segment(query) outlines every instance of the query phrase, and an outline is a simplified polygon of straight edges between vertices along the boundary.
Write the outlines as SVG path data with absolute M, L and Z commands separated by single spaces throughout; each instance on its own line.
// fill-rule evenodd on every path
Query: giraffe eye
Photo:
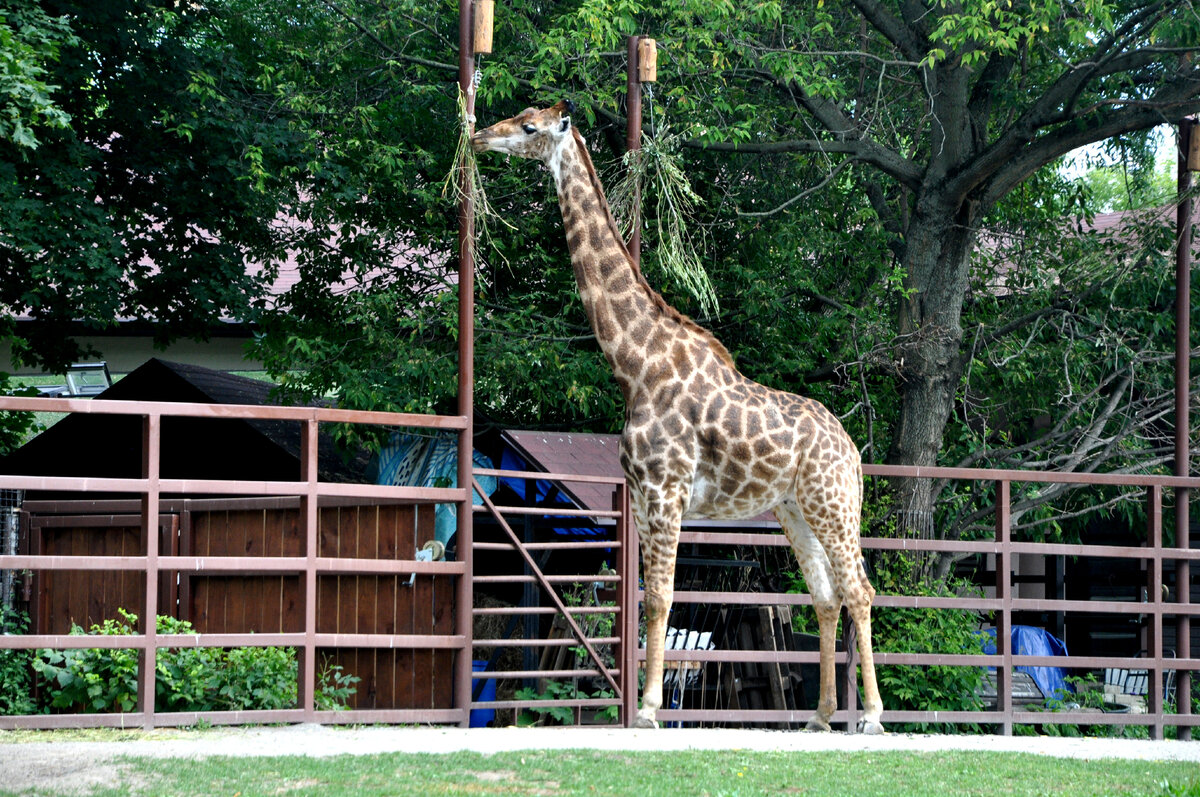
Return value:
M 532 135 L 537 132 L 536 127 L 531 124 L 526 123 L 522 125 L 523 131 L 527 134 Z

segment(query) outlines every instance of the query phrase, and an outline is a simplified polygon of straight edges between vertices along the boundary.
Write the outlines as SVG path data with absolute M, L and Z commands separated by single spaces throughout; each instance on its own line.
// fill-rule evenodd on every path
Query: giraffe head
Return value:
M 562 142 L 571 136 L 571 113 L 575 111 L 574 103 L 569 100 L 563 100 L 548 108 L 540 110 L 529 107 L 516 116 L 497 123 L 475 134 L 471 140 L 471 146 L 477 152 L 493 151 L 538 160 L 548 164 Z

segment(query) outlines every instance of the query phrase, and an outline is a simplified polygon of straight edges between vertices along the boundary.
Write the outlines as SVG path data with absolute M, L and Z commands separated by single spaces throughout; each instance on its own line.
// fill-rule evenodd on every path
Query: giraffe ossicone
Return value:
M 794 551 L 812 596 L 820 631 L 820 698 L 808 729 L 828 731 L 836 706 L 834 655 L 838 620 L 843 604 L 857 628 L 863 688 L 862 732 L 881 733 L 882 706 L 874 673 L 870 612 L 875 593 L 865 573 L 859 540 L 862 493 L 861 455 L 839 422 L 820 402 L 762 386 L 740 374 L 725 347 L 710 333 L 670 306 L 650 287 L 631 258 L 614 221 L 584 140 L 571 123 L 572 104 L 566 101 L 541 110 L 531 108 L 475 134 L 471 142 L 475 152 L 493 151 L 542 161 L 553 174 L 577 286 L 593 330 L 624 395 L 626 420 L 620 443 L 620 460 L 628 481 L 641 546 L 647 627 L 646 682 L 635 727 L 654 727 L 663 696 L 663 660 L 681 520 L 690 516 L 742 520 L 772 509 Z

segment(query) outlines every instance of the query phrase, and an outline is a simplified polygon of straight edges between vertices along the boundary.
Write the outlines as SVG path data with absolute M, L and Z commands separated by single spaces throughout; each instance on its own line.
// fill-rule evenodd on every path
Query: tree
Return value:
M 1057 234 L 1066 215 L 1089 210 L 1086 201 L 1052 172 L 1058 158 L 1082 144 L 1126 136 L 1200 108 L 1198 74 L 1186 54 L 1197 46 L 1197 19 L 1189 2 L 904 3 L 863 0 L 849 7 L 693 2 L 653 5 L 633 0 L 589 0 L 561 5 L 510 4 L 498 20 L 496 53 L 480 59 L 480 121 L 570 93 L 580 105 L 599 163 L 616 161 L 622 153 L 624 36 L 652 32 L 664 47 L 659 83 L 647 107 L 648 134 L 662 135 L 666 124 L 683 135 L 685 169 L 703 200 L 695 220 L 706 238 L 709 273 L 723 302 L 720 314 L 703 320 L 715 328 L 753 378 L 843 404 L 847 393 L 864 412 L 846 419 L 873 459 L 905 464 L 971 461 L 996 444 L 971 437 L 965 378 L 973 353 L 962 318 L 1018 337 L 1040 314 L 1028 303 L 1057 301 L 1049 292 L 1029 292 L 1023 301 L 987 302 L 972 285 L 973 269 L 988 267 L 980 235 Z M 544 181 L 529 185 L 483 166 L 492 205 L 512 224 L 487 242 L 480 308 L 481 407 L 526 424 L 614 426 L 617 404 L 602 374 L 553 243 L 561 234 Z M 422 81 L 420 116 L 403 107 L 390 112 L 389 157 L 403 163 L 415 153 L 445 165 L 454 123 L 447 113 L 455 68 L 452 7 L 380 9 L 372 4 L 322 2 L 312 5 L 350 37 L 333 84 L 317 74 L 310 90 L 321 98 L 350 97 L 346 76 L 387 65 L 392 80 Z M 334 335 L 299 356 L 313 380 L 303 388 L 371 401 L 380 369 L 356 368 L 356 333 Z M 435 325 L 422 320 L 437 305 L 408 294 L 401 324 L 421 334 L 405 338 L 408 360 L 387 359 L 390 373 L 413 374 L 451 356 L 428 332 L 448 328 L 449 312 Z M 908 525 L 930 528 L 934 486 L 919 479 L 899 486 Z M 664 277 L 650 236 L 645 268 L 675 303 L 696 314 L 700 304 Z M 440 209 L 427 191 L 432 177 L 402 177 L 425 220 Z M 1096 280 L 1087 296 L 1110 299 L 1119 282 Z M 452 268 L 452 244 L 432 234 L 428 239 Z M 414 132 L 421 143 L 405 154 L 398 142 Z M 308 347 L 311 334 L 288 337 L 294 346 Z M 452 384 L 446 367 L 436 381 L 443 392 Z M 423 138 L 432 125 L 443 141 Z M 419 91 L 401 82 L 397 95 Z
M 696 141 L 697 146 L 744 152 L 767 151 L 822 152 L 836 166 L 848 160 L 862 166 L 859 187 L 885 229 L 903 274 L 903 295 L 894 311 L 900 404 L 888 458 L 893 463 L 931 465 L 937 462 L 969 357 L 964 341 L 962 314 L 979 233 L 1006 198 L 1043 167 L 1077 147 L 1181 117 L 1200 109 L 1200 73 L 1186 55 L 1197 47 L 1198 19 L 1190 2 L 898 3 L 857 0 L 854 13 L 779 8 L 779 24 L 725 37 L 726 49 L 743 60 L 742 72 L 771 91 L 777 103 L 753 122 L 748 140 Z M 900 485 L 903 505 L 919 516 L 930 513 L 933 499 L 928 479 Z
M 1036 393 L 975 361 L 981 339 L 995 351 L 1031 339 L 1043 364 L 1064 353 L 1061 342 L 1036 326 L 1067 299 L 1045 285 L 992 298 L 980 285 L 998 250 L 988 242 L 1059 235 L 1064 217 L 1088 210 L 1088 200 L 1053 171 L 1057 158 L 1080 144 L 1126 136 L 1200 108 L 1197 68 L 1187 56 L 1197 43 L 1197 18 L 1190 2 L 913 2 L 860 0 L 851 6 L 689 0 L 670 4 L 615 0 L 536 5 L 516 0 L 497 17 L 496 52 L 478 60 L 480 122 L 570 94 L 576 100 L 598 164 L 617 164 L 623 152 L 624 36 L 644 31 L 662 45 L 659 80 L 647 102 L 646 133 L 673 147 L 699 199 L 693 220 L 721 309 L 712 314 L 662 267 L 660 246 L 646 234 L 645 269 L 670 300 L 716 329 L 750 377 L 816 397 L 840 412 L 870 459 L 912 464 L 1007 461 L 1005 452 L 1035 439 L 999 417 L 1033 423 Z M 46 129 L 41 166 L 10 166 L 31 192 L 33 175 L 84 154 L 107 165 L 108 182 L 91 187 L 80 168 L 41 207 L 43 228 L 54 229 L 48 207 L 68 208 L 74 229 L 97 232 L 93 243 L 62 242 L 30 226 L 5 257 L 50 271 L 55 261 L 28 252 L 86 252 L 83 280 L 114 288 L 57 297 L 76 277 L 30 293 L 44 317 L 109 319 L 118 310 L 122 274 L 153 284 L 124 246 L 144 236 L 170 248 L 150 218 L 179 220 L 175 230 L 209 230 L 232 262 L 294 253 L 302 278 L 286 295 L 258 305 L 263 330 L 255 349 L 294 396 L 333 396 L 345 406 L 402 409 L 438 408 L 454 391 L 454 207 L 442 187 L 461 128 L 456 112 L 456 3 L 221 0 L 191 14 L 132 1 L 113 13 L 121 44 L 101 36 L 105 12 L 86 7 L 72 29 L 100 56 L 72 54 L 46 83 L 64 86 L 60 105 L 86 137 Z M 587 329 L 561 249 L 562 231 L 549 187 L 529 171 L 482 166 L 491 204 L 508 223 L 483 242 L 478 294 L 478 404 L 503 423 L 611 430 L 621 422 L 617 393 Z M 1112 298 L 1144 303 L 1149 293 L 1127 290 L 1129 274 L 1074 274 L 1091 305 L 1071 304 L 1081 319 Z M 100 131 L 134 126 L 133 97 L 146 97 L 152 124 L 127 134 L 139 152 L 155 152 L 153 179 L 129 181 L 133 159 L 122 137 L 111 154 Z M 908 524 L 927 528 L 936 495 L 926 480 L 898 485 Z M 217 271 L 210 304 L 250 304 L 257 287 L 237 283 L 231 269 Z M 1033 287 L 1048 265 L 1025 258 L 1008 278 Z M 215 185 L 229 194 L 194 207 L 180 198 Z M 131 313 L 173 319 L 153 301 L 125 303 Z M 979 395 L 1007 391 L 1027 404 L 989 405 Z M 154 68 L 87 72 L 96 60 Z M 114 215 L 73 198 L 113 196 Z M 4 284 L 38 284 L 26 267 Z M 1108 377 L 1092 368 L 1089 394 Z M 185 160 L 206 170 L 188 182 Z M 174 290 L 198 275 L 184 268 Z M 1093 447 L 1080 468 L 1099 463 Z M 1061 462 L 1046 447 L 1038 461 Z M 1044 446 L 1079 446 L 1065 437 Z
M 153 320 L 161 343 L 180 335 L 204 337 L 221 318 L 248 319 L 265 280 L 247 276 L 246 259 L 266 262 L 274 247 L 274 205 L 251 184 L 252 146 L 246 125 L 223 124 L 205 106 L 205 97 L 188 89 L 192 73 L 225 57 L 218 46 L 198 36 L 213 13 L 197 5 L 131 0 L 97 3 L 45 1 L 36 7 L 20 2 L 4 27 L 27 45 L 13 50 L 29 91 L 10 95 L 3 110 L 15 131 L 0 137 L 0 303 L 7 332 L 13 334 L 13 317 L 26 313 L 33 319 L 13 341 L 16 358 L 55 372 L 82 354 L 70 335 L 73 322 L 100 329 L 123 318 Z M 287 136 L 268 119 L 255 121 L 255 135 Z
M 55 105 L 53 95 L 58 86 L 46 82 L 46 64 L 57 60 L 62 46 L 77 44 L 66 17 L 50 17 L 31 0 L 17 1 L 0 11 L 0 140 L 6 140 L 19 147 L 33 149 L 38 146 L 36 131 L 40 125 L 58 129 L 67 125 L 69 117 Z

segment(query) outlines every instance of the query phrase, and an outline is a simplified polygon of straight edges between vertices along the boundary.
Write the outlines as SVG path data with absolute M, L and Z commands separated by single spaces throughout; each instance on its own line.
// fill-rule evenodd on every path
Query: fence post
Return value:
M 1147 711 L 1154 716 L 1154 722 L 1150 727 L 1151 739 L 1159 740 L 1163 739 L 1163 653 L 1162 649 L 1163 609 L 1161 589 L 1162 581 L 1162 488 L 1158 484 L 1147 488 L 1147 544 L 1152 551 L 1147 570 L 1147 600 L 1150 617 L 1146 643 L 1148 656 L 1151 662 Z
M 996 645 L 1000 660 L 996 670 L 997 709 L 1002 715 L 1000 726 L 1002 735 L 1011 736 L 1013 732 L 1013 711 L 1011 682 L 1012 662 L 1011 629 L 1012 598 L 1010 585 L 1011 553 L 1010 545 L 1011 519 L 1011 486 L 1009 480 L 996 481 L 996 510 L 996 598 L 1002 604 L 996 619 Z
M 300 501 L 300 517 L 305 537 L 304 608 L 304 625 L 305 641 L 299 652 L 299 702 L 305 722 L 315 722 L 315 702 L 317 606 L 318 595 L 316 561 L 319 551 L 318 518 L 318 470 L 317 466 L 318 422 L 314 417 L 303 421 L 300 458 L 302 471 L 300 479 L 306 483 L 306 490 Z
M 617 502 L 622 515 L 618 520 L 618 538 L 621 542 L 620 591 L 619 598 L 621 638 L 621 702 L 622 721 L 625 727 L 632 727 L 636 718 L 639 687 L 639 665 L 638 660 L 639 638 L 639 603 L 637 599 L 639 568 L 639 538 L 632 516 L 628 484 L 623 482 L 617 486 Z
M 158 563 L 160 534 L 159 527 L 159 483 L 160 471 L 161 415 L 153 412 L 143 416 L 141 477 L 148 482 L 141 501 L 142 538 L 146 553 L 145 590 L 144 612 L 142 617 L 143 645 L 139 658 L 139 675 L 138 710 L 142 713 L 145 730 L 154 729 L 155 712 L 158 595 L 159 591 L 159 574 Z

